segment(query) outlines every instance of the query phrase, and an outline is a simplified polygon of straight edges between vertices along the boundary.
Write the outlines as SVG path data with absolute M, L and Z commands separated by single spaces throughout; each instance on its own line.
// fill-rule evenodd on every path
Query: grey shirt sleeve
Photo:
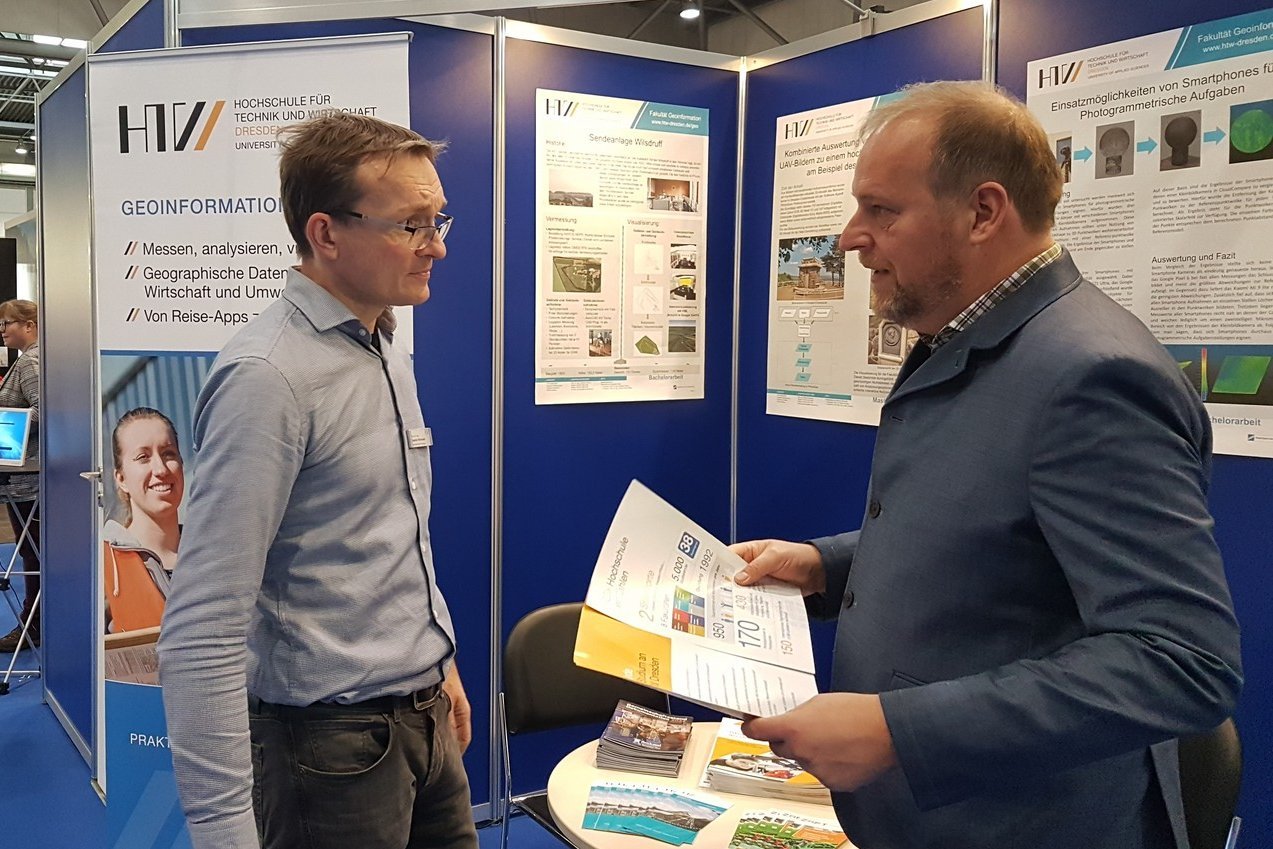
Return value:
M 275 367 L 260 359 L 246 358 L 222 364 L 213 371 L 196 404 L 194 430 L 196 459 L 193 484 L 186 508 L 180 557 L 165 610 L 159 643 L 160 673 L 176 781 L 195 849 L 259 849 L 251 800 L 252 774 L 246 700 L 246 634 L 265 570 L 267 554 L 280 525 L 305 454 L 305 420 L 291 387 Z

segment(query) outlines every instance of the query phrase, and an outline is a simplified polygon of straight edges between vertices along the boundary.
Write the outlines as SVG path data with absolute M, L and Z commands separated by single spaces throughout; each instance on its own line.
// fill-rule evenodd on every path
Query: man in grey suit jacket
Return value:
M 800 762 L 832 788 L 840 823 L 862 849 L 1161 849 L 1186 846 L 1173 738 L 1213 727 L 1230 714 L 1241 685 L 1238 628 L 1206 504 L 1212 435 L 1206 411 L 1174 361 L 1138 320 L 1084 279 L 1050 233 L 1062 180 L 1045 132 L 1021 104 L 979 82 L 915 85 L 869 117 L 852 190 L 859 204 L 839 242 L 869 268 L 875 312 L 922 335 L 882 409 L 866 514 L 860 530 L 804 543 L 764 540 L 734 546 L 749 564 L 736 579 L 744 585 L 768 576 L 800 585 L 814 614 L 839 617 L 832 690 L 781 716 L 751 720 L 744 730 Z

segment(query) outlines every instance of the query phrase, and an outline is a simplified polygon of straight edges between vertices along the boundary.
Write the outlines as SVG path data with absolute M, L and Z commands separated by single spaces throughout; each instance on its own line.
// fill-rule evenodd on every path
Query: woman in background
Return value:
M 37 304 L 28 300 L 10 300 L 0 303 L 0 337 L 6 347 L 20 350 L 20 355 L 0 385 L 0 407 L 28 408 L 32 410 L 27 456 L 38 456 L 39 388 L 39 365 Z M 23 540 L 19 548 L 23 563 L 25 594 L 18 625 L 8 634 L 0 638 L 0 652 L 13 652 L 18 650 L 24 622 L 30 621 L 26 639 L 35 646 L 40 645 L 40 618 L 36 602 L 40 588 L 40 565 L 35 544 L 39 534 L 38 503 L 38 473 L 9 474 L 7 483 L 0 485 L 0 495 L 8 495 L 7 512 L 15 539 Z M 25 537 L 22 529 L 27 524 Z
M 115 485 L 124 516 L 123 523 L 110 519 L 103 527 L 107 625 L 111 633 L 159 626 L 180 539 L 179 509 L 184 493 L 184 466 L 174 425 L 162 412 L 148 407 L 137 407 L 122 415 L 111 434 Z

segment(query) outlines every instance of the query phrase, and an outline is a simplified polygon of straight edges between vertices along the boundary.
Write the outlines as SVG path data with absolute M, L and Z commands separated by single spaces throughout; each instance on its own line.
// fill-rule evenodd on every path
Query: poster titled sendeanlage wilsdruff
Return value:
M 703 398 L 705 344 L 708 109 L 545 90 L 537 90 L 536 404 L 549 404 Z

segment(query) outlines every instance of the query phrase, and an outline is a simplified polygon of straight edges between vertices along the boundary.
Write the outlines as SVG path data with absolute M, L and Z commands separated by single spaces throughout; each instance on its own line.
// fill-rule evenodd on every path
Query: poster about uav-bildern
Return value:
M 309 42 L 304 46 L 241 46 L 95 55 L 91 58 L 90 128 L 93 184 L 94 275 L 98 296 L 98 337 L 101 350 L 131 352 L 216 352 L 244 324 L 283 292 L 287 267 L 295 263 L 293 240 L 285 224 L 279 194 L 277 133 L 280 128 L 329 112 L 351 112 L 409 126 L 406 34 Z M 411 309 L 399 309 L 399 336 L 411 343 Z M 317 75 L 315 68 L 334 69 Z
M 769 304 L 766 413 L 849 423 L 877 425 L 881 408 L 902 363 L 917 337 L 914 332 L 875 316 L 868 272 L 853 256 L 847 257 L 838 248 L 839 235 L 857 207 L 850 191 L 860 147 L 859 128 L 877 99 L 871 98 L 780 117 L 776 125 L 772 246 L 774 261 Z
M 537 89 L 535 401 L 538 405 L 704 398 L 704 354 L 705 348 L 708 109 Z
M 1137 314 L 1166 346 L 1208 407 L 1218 452 L 1273 458 L 1273 238 L 1273 56 L 1273 10 L 1267 10 L 1031 62 L 1028 67 L 1028 104 L 1047 129 L 1066 180 L 1055 228 L 1056 239 L 1069 248 L 1081 270 L 1107 293 Z

